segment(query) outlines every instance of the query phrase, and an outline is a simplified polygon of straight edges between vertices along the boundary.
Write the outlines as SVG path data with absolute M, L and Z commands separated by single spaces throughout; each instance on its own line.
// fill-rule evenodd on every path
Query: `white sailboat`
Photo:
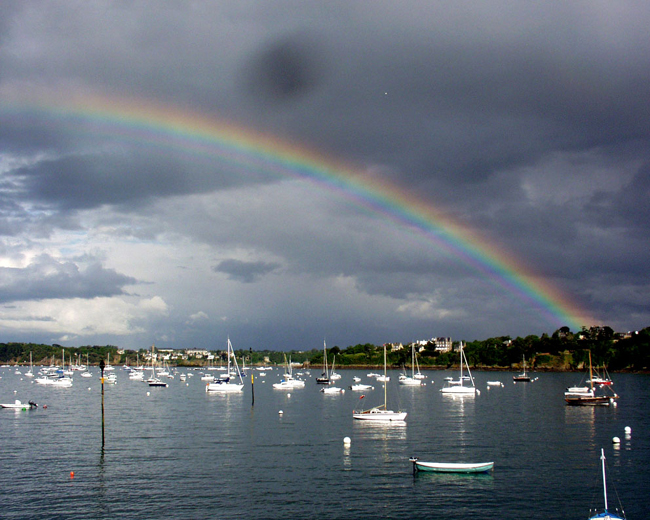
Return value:
M 419 364 L 417 358 L 417 354 L 416 352 L 415 359 L 416 369 L 417 371 L 413 377 L 417 379 L 425 379 L 427 376 L 421 373 L 420 370 Z
M 335 354 L 334 356 L 332 366 L 329 376 L 329 377 L 331 381 L 335 381 L 341 379 L 341 375 L 336 372 L 335 371 Z
M 523 372 L 520 374 L 513 376 L 513 381 L 518 382 L 530 382 L 531 380 L 530 376 L 527 374 L 526 369 L 526 365 L 525 356 L 523 356 Z
M 353 412 L 353 418 L 360 420 L 383 421 L 404 421 L 407 415 L 407 412 L 401 411 L 393 411 L 388 409 L 387 404 L 387 385 L 384 383 L 384 404 L 367 410 L 357 412 Z M 386 377 L 386 348 L 384 344 L 384 380 Z M 360 399 L 364 398 L 363 394 Z
M 24 376 L 29 377 L 34 377 L 32 361 L 32 353 L 30 350 L 30 368 L 28 372 L 25 372 Z
M 292 371 L 291 360 L 287 361 L 286 354 L 285 357 L 286 370 L 281 381 L 272 385 L 274 389 L 283 390 L 291 390 L 297 388 L 305 388 L 305 381 L 299 379 L 294 379 Z
M 457 395 L 472 396 L 480 393 L 480 391 L 476 389 L 474 382 L 465 354 L 462 341 L 459 348 L 460 352 L 460 374 L 458 380 L 450 380 L 446 386 L 440 390 L 443 394 Z M 468 376 L 463 376 L 463 364 L 467 368 Z M 464 386 L 464 381 L 468 380 L 471 382 L 471 386 Z
M 422 380 L 416 377 L 415 370 L 415 353 L 414 346 L 412 343 L 411 347 L 412 353 L 412 365 L 411 376 L 407 376 L 406 374 L 402 374 L 399 376 L 398 383 L 402 385 L 409 386 L 421 386 Z
M 150 377 L 147 382 L 150 387 L 168 387 L 168 384 L 157 377 L 156 378 L 155 367 L 154 350 L 154 346 L 152 343 L 151 363 L 152 363 L 151 367 L 152 373 Z
M 589 517 L 589 520 L 625 520 L 625 514 L 621 507 L 621 516 L 608 510 L 608 505 L 607 488 L 606 479 L 605 460 L 604 449 L 601 448 L 601 457 L 600 457 L 602 464 L 603 493 L 604 497 L 604 511 L 597 513 L 596 511 L 592 511 L 593 515 Z
M 206 392 L 219 392 L 223 393 L 242 392 L 244 385 L 240 370 L 229 338 L 227 340 L 227 360 L 228 362 L 226 376 L 206 385 Z M 231 359 L 234 359 L 234 367 L 236 376 L 239 380 L 239 382 L 235 382 L 231 381 Z

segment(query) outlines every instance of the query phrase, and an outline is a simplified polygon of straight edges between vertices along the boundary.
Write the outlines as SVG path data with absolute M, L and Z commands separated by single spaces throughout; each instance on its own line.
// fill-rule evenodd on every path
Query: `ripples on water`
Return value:
M 105 448 L 101 448 L 101 396 L 97 374 L 91 379 L 76 378 L 72 389 L 40 387 L 4 368 L 0 372 L 0 402 L 36 400 L 42 406 L 32 411 L 0 410 L 0 448 L 1 517 L 10 519 L 39 518 L 249 518 L 412 518 L 539 518 L 570 519 L 587 518 L 589 507 L 601 505 L 598 454 L 604 446 L 612 480 L 623 502 L 629 519 L 643 518 L 650 509 L 648 494 L 650 455 L 646 433 L 650 424 L 647 399 L 648 375 L 615 375 L 616 391 L 623 396 L 617 408 L 565 407 L 562 391 L 575 382 L 575 374 L 540 374 L 536 383 L 512 384 L 510 373 L 497 374 L 506 386 L 488 389 L 485 382 L 496 377 L 495 373 L 476 373 L 481 394 L 474 398 L 455 398 L 438 392 L 446 372 L 430 372 L 435 382 L 418 389 L 389 383 L 389 405 L 409 411 L 406 424 L 379 425 L 351 419 L 351 412 L 359 403 L 359 394 L 349 391 L 342 395 L 323 395 L 312 377 L 303 390 L 279 391 L 270 387 L 279 377 L 278 370 L 256 379 L 254 408 L 249 383 L 241 395 L 207 395 L 198 375 L 184 383 L 173 379 L 169 388 L 151 388 L 118 370 L 118 385 L 105 387 Z M 496 461 L 493 473 L 481 475 L 413 474 L 408 456 L 441 461 Z M 366 392 L 367 406 L 383 402 L 381 384 L 374 383 L 377 390 Z M 344 371 L 339 387 L 351 384 L 353 374 L 366 379 L 364 372 Z M 619 435 L 623 444 L 617 449 L 612 448 L 611 437 Z M 632 426 L 632 437 L 625 439 L 624 426 Z M 342 443 L 347 435 L 352 439 L 350 447 Z M 610 506 L 617 500 L 611 493 Z

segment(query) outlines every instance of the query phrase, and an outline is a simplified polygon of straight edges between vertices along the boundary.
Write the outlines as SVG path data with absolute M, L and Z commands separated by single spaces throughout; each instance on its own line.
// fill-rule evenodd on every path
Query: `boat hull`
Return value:
M 565 400 L 567 405 L 580 406 L 608 406 L 614 402 L 614 398 L 609 397 L 605 396 L 599 396 L 595 397 L 566 397 Z
M 473 463 L 451 463 L 429 462 L 421 462 L 415 458 L 409 459 L 413 462 L 415 471 L 420 471 L 442 473 L 483 473 L 492 470 L 494 466 L 494 462 Z
M 445 394 L 460 395 L 475 395 L 476 391 L 475 387 L 451 386 L 440 389 L 441 393 Z
M 407 378 L 401 378 L 397 381 L 400 385 L 409 386 L 421 386 L 422 383 L 420 379 L 416 379 L 409 377 L 405 377 Z
M 395 412 L 388 410 L 378 409 L 374 408 L 366 411 L 353 413 L 353 418 L 358 420 L 375 421 L 404 421 L 407 415 L 407 412 Z
M 244 386 L 243 384 L 229 383 L 221 383 L 217 382 L 215 383 L 208 383 L 206 386 L 206 392 L 215 392 L 228 393 L 241 392 Z

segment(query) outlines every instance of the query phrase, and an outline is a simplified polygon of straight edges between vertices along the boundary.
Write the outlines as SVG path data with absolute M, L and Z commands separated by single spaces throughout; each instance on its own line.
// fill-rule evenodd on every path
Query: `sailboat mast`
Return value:
M 464 357 L 463 348 L 463 344 L 461 341 L 460 346 L 460 354 L 461 352 L 460 359 L 460 381 L 461 387 L 463 384 L 463 355 Z
M 605 465 L 605 460 L 604 449 L 601 448 L 602 473 L 603 477 L 603 485 L 604 497 L 605 511 L 609 510 L 608 509 L 607 494 L 606 482 Z
M 227 377 L 229 380 L 230 375 L 231 363 L 231 344 L 228 336 L 227 343 L 227 356 L 228 360 L 227 369 Z
M 590 350 L 588 351 L 589 355 L 589 359 L 590 377 L 590 385 L 592 393 L 593 395 L 593 376 L 592 367 L 591 352 Z
M 329 378 L 328 364 L 327 361 L 326 345 L 326 341 L 324 338 L 324 359 L 325 373 L 325 377 L 328 378 Z
M 387 383 L 386 378 L 386 345 L 384 342 L 384 410 L 388 409 L 388 400 L 386 396 L 386 387 L 389 386 L 385 383 Z
M 412 372 L 411 377 L 413 378 L 415 374 L 414 369 L 414 363 L 415 355 L 414 346 L 412 343 Z

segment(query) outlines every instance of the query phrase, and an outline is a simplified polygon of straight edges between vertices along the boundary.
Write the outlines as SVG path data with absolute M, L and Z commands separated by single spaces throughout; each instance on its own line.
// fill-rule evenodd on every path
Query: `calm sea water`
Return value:
M 75 377 L 72 389 L 42 387 L 6 368 L 0 370 L 0 402 L 35 400 L 40 408 L 30 411 L 0 410 L 0 517 L 9 519 L 74 518 L 119 519 L 123 518 L 254 519 L 296 518 L 363 519 L 379 518 L 512 519 L 531 518 L 586 519 L 590 507 L 602 506 L 599 453 L 604 446 L 607 459 L 611 506 L 618 504 L 617 493 L 630 520 L 648 517 L 650 510 L 649 375 L 614 374 L 616 391 L 622 396 L 617 407 L 567 407 L 563 400 L 563 389 L 580 381 L 576 374 L 537 374 L 537 382 L 513 384 L 512 373 L 475 373 L 480 396 L 461 399 L 442 395 L 439 391 L 448 372 L 429 372 L 426 386 L 415 388 L 398 386 L 395 371 L 388 386 L 389 406 L 408 410 L 406 425 L 379 425 L 352 420 L 351 412 L 359 404 L 359 394 L 351 391 L 336 396 L 320 394 L 313 371 L 304 388 L 286 392 L 272 389 L 282 370 L 255 376 L 253 407 L 249 374 L 244 391 L 237 395 L 207 395 L 199 373 L 182 383 L 177 376 L 166 389 L 128 380 L 127 374 L 118 368 L 118 385 L 105 385 L 105 445 L 102 450 L 100 386 L 97 369 L 89 379 Z M 493 473 L 482 475 L 412 474 L 411 454 L 430 461 L 496 462 Z M 366 406 L 384 402 L 381 383 L 374 382 L 375 390 L 364 393 Z M 365 371 L 343 371 L 339 386 L 348 388 L 355 374 L 370 383 Z M 500 379 L 506 386 L 487 389 L 486 381 Z M 622 441 L 616 449 L 611 441 L 615 435 Z M 624 427 L 631 426 L 632 435 L 626 438 Z M 345 436 L 352 438 L 350 446 L 343 446 Z

